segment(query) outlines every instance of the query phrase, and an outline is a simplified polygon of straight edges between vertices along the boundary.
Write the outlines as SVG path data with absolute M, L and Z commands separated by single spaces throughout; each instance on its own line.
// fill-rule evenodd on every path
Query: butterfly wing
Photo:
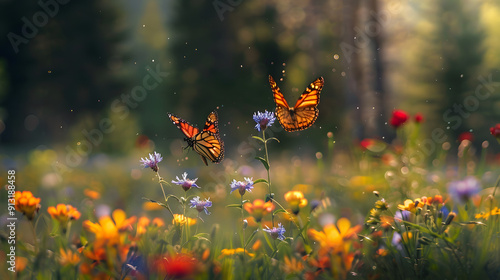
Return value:
M 203 131 L 209 131 L 213 133 L 217 134 L 219 133 L 218 124 L 218 116 L 217 111 L 213 111 L 208 115 Z
M 224 156 L 224 144 L 220 136 L 218 126 L 218 116 L 215 110 L 208 115 L 204 129 L 201 131 L 186 121 L 172 114 L 168 113 L 170 119 L 183 133 L 186 137 L 185 140 L 188 144 L 188 146 L 194 149 L 201 157 L 206 166 L 207 164 L 207 158 L 211 161 L 215 163 L 221 162 Z
M 219 163 L 223 160 L 224 154 L 224 145 L 221 139 L 219 134 L 213 133 L 210 131 L 206 131 L 204 130 L 194 136 L 193 141 L 193 148 L 201 157 L 206 166 L 207 164 L 207 158 L 214 163 Z
M 317 107 L 319 103 L 320 99 L 320 93 L 324 84 L 324 80 L 323 77 L 319 77 L 309 85 L 299 98 L 293 108 L 295 125 L 292 131 L 301 130 L 305 129 L 309 127 L 314 124 L 318 116 L 319 112 Z
M 173 123 L 175 125 L 179 128 L 186 137 L 187 138 L 193 138 L 193 136 L 199 133 L 199 129 L 181 118 L 169 113 L 168 114 L 169 118 Z
M 269 82 L 271 86 L 271 89 L 273 93 L 273 97 L 276 104 L 276 108 L 275 110 L 276 116 L 278 120 L 286 131 L 293 131 L 286 128 L 294 126 L 294 121 L 291 116 L 290 109 L 288 104 L 276 83 L 271 75 L 269 75 Z
M 323 77 L 319 77 L 309 85 L 299 98 L 294 107 L 290 108 L 279 88 L 273 78 L 269 75 L 269 80 L 276 105 L 276 116 L 281 125 L 286 131 L 291 132 L 305 129 L 311 126 L 316 120 L 319 113 L 317 106 L 319 103 L 319 95 L 324 83 Z

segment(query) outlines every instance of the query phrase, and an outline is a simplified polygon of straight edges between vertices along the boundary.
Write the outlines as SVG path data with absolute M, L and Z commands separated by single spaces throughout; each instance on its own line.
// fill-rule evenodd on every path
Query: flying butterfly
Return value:
M 273 94 L 274 100 L 276 104 L 276 117 L 284 129 L 289 132 L 297 131 L 309 128 L 317 119 L 319 112 L 317 108 L 319 101 L 319 96 L 324 84 L 324 80 L 323 77 L 319 77 L 311 83 L 301 95 L 294 106 L 290 108 L 284 97 L 276 83 L 271 75 L 269 75 L 269 81 Z
M 169 113 L 168 114 L 169 119 L 182 131 L 186 138 L 184 139 L 188 145 L 186 148 L 190 147 L 200 155 L 205 165 L 208 165 L 207 160 L 208 159 L 212 162 L 217 163 L 222 162 L 224 155 L 224 144 L 220 136 L 218 126 L 218 116 L 216 111 L 212 111 L 208 116 L 205 123 L 204 129 L 200 131 L 199 129 L 181 118 Z

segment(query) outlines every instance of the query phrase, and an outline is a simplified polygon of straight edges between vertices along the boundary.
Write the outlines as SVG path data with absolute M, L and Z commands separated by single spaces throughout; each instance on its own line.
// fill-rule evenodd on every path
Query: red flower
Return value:
M 474 139 L 474 137 L 472 133 L 470 132 L 464 132 L 460 134 L 458 138 L 458 142 L 460 143 L 465 140 L 471 141 L 471 143 Z
M 415 116 L 415 122 L 418 123 L 422 123 L 424 121 L 423 116 L 421 113 L 417 113 Z
M 371 147 L 375 144 L 375 140 L 374 139 L 367 138 L 363 139 L 360 143 L 361 147 L 364 149 L 370 149 L 370 147 Z
M 490 132 L 500 143 L 500 123 L 498 124 L 497 124 L 493 127 L 490 128 Z
M 186 254 L 178 254 L 166 257 L 156 262 L 156 271 L 166 273 L 169 279 L 190 279 L 196 273 L 196 269 L 197 263 L 196 259 Z
M 393 110 L 392 116 L 390 120 L 390 124 L 394 127 L 397 128 L 404 124 L 408 119 L 409 117 L 408 113 L 402 110 L 397 109 L 399 110 Z

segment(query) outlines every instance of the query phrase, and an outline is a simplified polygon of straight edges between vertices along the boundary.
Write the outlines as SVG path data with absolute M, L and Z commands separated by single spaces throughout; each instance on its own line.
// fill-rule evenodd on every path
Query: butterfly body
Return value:
M 186 121 L 172 114 L 168 113 L 169 118 L 181 131 L 185 136 L 184 140 L 186 141 L 188 146 L 185 149 L 190 147 L 200 155 L 205 165 L 208 165 L 207 159 L 215 163 L 218 163 L 222 161 L 224 156 L 224 144 L 220 136 L 218 125 L 218 116 L 216 111 L 212 111 L 208 116 L 203 130 L 200 130 Z
M 290 132 L 297 131 L 309 128 L 317 119 L 319 112 L 317 108 L 319 101 L 319 95 L 324 84 L 324 80 L 321 76 L 311 83 L 301 95 L 294 106 L 290 107 L 287 102 L 273 78 L 272 76 L 269 76 L 269 81 L 273 94 L 274 100 L 276 104 L 276 108 L 275 112 L 279 122 L 286 131 Z

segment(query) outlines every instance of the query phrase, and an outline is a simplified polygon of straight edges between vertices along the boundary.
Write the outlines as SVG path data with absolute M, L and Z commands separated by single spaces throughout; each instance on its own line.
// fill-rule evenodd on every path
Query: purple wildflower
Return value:
M 257 123 L 255 127 L 259 132 L 264 130 L 268 127 L 272 126 L 273 124 L 276 119 L 273 112 L 268 112 L 266 109 L 266 111 L 262 113 L 258 111 L 257 113 L 254 113 L 253 118 L 256 123 Z
M 271 236 L 273 239 L 277 239 L 284 240 L 285 238 L 284 234 L 286 231 L 284 227 L 279 222 L 278 227 L 273 227 L 272 229 L 268 229 L 270 228 L 266 226 L 267 229 L 263 229 L 263 231 L 268 232 Z
M 250 192 L 252 191 L 254 182 L 253 183 L 252 178 L 244 178 L 245 182 L 241 181 L 236 181 L 234 178 L 233 180 L 230 186 L 231 186 L 231 193 L 236 190 L 239 190 L 240 195 L 243 196 L 247 190 L 248 191 Z
M 161 155 L 155 151 L 154 152 L 153 154 L 149 154 L 149 157 L 141 158 L 141 163 L 143 164 L 144 168 L 150 168 L 154 171 L 157 172 L 158 170 L 158 163 L 162 161 L 163 157 L 162 159 Z
M 177 181 L 172 180 L 172 183 L 179 185 L 186 191 L 187 191 L 192 187 L 201 188 L 195 184 L 198 178 L 196 178 L 193 180 L 187 178 L 187 172 L 184 172 L 182 175 L 182 179 L 178 179 L 180 178 L 176 176 Z
M 400 210 L 402 211 L 397 211 L 395 215 L 394 214 L 394 219 L 399 222 L 404 221 L 410 221 L 410 216 L 411 212 L 406 210 Z
M 459 181 L 454 181 L 448 184 L 448 190 L 454 201 L 459 202 L 457 203 L 463 204 L 467 202 L 471 197 L 480 192 L 481 188 L 479 181 L 475 177 L 469 176 L 464 179 Z
M 190 208 L 196 208 L 197 212 L 206 211 L 204 212 L 208 215 L 210 215 L 210 213 L 207 208 L 212 206 L 212 202 L 208 199 L 210 198 L 204 200 L 204 201 L 199 199 L 201 198 L 198 196 L 196 197 L 195 197 L 191 200 L 190 201 L 191 205 Z

